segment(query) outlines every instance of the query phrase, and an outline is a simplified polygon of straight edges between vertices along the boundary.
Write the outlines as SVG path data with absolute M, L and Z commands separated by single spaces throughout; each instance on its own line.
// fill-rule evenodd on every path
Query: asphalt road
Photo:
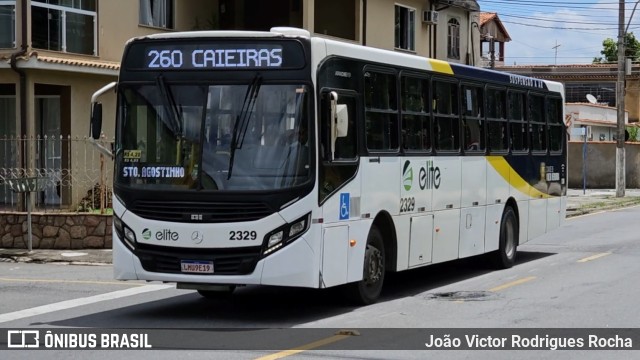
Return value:
M 177 290 L 170 285 L 112 281 L 110 266 L 59 265 L 52 264 L 0 263 L 0 329 L 46 328 L 230 328 L 263 329 L 315 328 L 320 330 L 315 337 L 302 336 L 303 331 L 287 333 L 300 338 L 296 346 L 308 345 L 312 350 L 329 345 L 338 348 L 358 343 L 362 351 L 331 350 L 279 353 L 284 349 L 265 351 L 255 350 L 206 352 L 194 350 L 172 351 L 118 351 L 118 358 L 228 358 L 253 359 L 273 355 L 289 359 L 312 358 L 402 359 L 451 358 L 543 359 L 560 357 L 571 359 L 628 359 L 640 356 L 639 351 L 551 351 L 547 350 L 503 351 L 379 350 L 387 340 L 400 344 L 409 339 L 402 329 L 451 328 L 473 329 L 484 328 L 534 328 L 542 334 L 549 328 L 637 328 L 640 324 L 637 300 L 640 296 L 640 240 L 637 223 L 640 207 L 570 218 L 562 228 L 519 247 L 517 265 L 508 270 L 490 271 L 477 259 L 463 260 L 396 274 L 388 277 L 380 302 L 371 306 L 356 308 L 343 303 L 337 290 L 286 289 L 262 287 L 240 288 L 232 299 L 209 301 L 190 291 Z M 37 351 L 15 350 L 0 354 L 3 359 L 50 358 L 81 358 L 112 359 L 114 351 Z M 334 336 L 330 329 L 360 329 L 360 336 Z M 237 335 L 250 339 L 250 334 L 238 330 Z M 384 338 L 369 329 L 383 329 Z

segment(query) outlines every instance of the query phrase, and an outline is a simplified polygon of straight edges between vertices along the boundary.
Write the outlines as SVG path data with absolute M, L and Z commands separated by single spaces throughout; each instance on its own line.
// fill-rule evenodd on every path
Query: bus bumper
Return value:
M 140 280 L 185 283 L 209 285 L 214 284 L 237 285 L 268 285 L 319 288 L 319 257 L 315 255 L 304 236 L 297 239 L 283 248 L 263 259 L 259 260 L 253 272 L 246 275 L 214 275 L 149 272 L 144 269 L 139 258 L 121 242 L 114 229 L 113 234 L 113 258 L 114 278 L 120 280 Z

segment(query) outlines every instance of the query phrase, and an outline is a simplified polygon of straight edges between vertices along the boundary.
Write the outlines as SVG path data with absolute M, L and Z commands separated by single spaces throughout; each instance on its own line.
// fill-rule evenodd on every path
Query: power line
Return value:
M 578 28 L 570 27 L 548 26 L 544 26 L 536 24 L 528 24 L 509 21 L 502 21 L 500 22 L 506 23 L 525 26 L 543 28 L 551 29 L 568 30 L 613 30 L 617 29 L 617 27 L 613 27 L 593 28 Z M 635 27 L 633 28 L 629 28 L 632 29 L 639 29 L 640 27 Z
M 527 9 L 522 9 L 523 13 L 502 12 L 500 11 L 497 12 L 493 11 L 482 11 L 485 12 L 495 12 L 499 17 L 508 16 L 526 16 L 530 17 L 534 19 L 547 19 L 545 18 L 540 18 L 530 15 L 532 14 L 531 10 Z M 576 15 L 576 17 L 595 18 L 604 18 L 609 19 L 613 17 L 610 15 L 597 15 L 591 14 L 593 11 L 589 11 L 588 15 L 578 14 L 568 14 L 548 13 L 543 13 L 544 15 L 551 14 L 555 14 L 563 16 L 572 15 Z M 563 21 L 556 18 L 555 21 Z
M 607 10 L 614 9 L 614 4 L 619 4 L 616 2 L 589 2 L 567 3 L 559 3 L 556 1 L 552 2 L 546 1 L 517 1 L 511 0 L 507 1 L 493 0 L 482 0 L 481 3 L 490 3 L 504 5 L 511 7 L 516 6 L 543 8 L 560 8 L 583 9 L 592 9 Z M 613 5 L 610 7 L 600 7 L 596 5 L 606 5 L 608 4 Z M 584 5 L 588 5 L 590 4 L 595 6 L 582 6 Z M 539 5 L 544 4 L 544 7 Z
M 593 21 L 589 22 L 575 21 L 556 19 L 543 18 L 539 17 L 521 16 L 513 15 L 499 14 L 500 16 L 516 18 L 523 19 L 536 20 L 534 21 L 552 22 L 556 23 L 558 22 L 574 24 L 583 24 L 592 25 Z M 611 23 L 607 23 L 601 22 L 598 24 L 605 25 L 616 25 L 618 24 L 613 22 Z

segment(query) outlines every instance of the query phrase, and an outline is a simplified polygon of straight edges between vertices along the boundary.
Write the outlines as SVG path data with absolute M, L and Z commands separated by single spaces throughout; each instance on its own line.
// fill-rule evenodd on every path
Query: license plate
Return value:
M 205 261 L 185 260 L 181 260 L 181 271 L 187 273 L 214 273 L 214 267 L 212 261 Z

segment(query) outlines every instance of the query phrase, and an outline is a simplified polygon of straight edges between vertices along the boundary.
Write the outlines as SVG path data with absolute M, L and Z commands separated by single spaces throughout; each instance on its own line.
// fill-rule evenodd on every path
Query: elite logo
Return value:
M 403 169 L 403 185 L 405 190 L 408 191 L 412 188 L 413 176 L 413 170 L 410 165 L 410 161 L 406 160 L 404 164 Z
M 157 231 L 155 234 L 155 239 L 159 241 L 178 241 L 179 237 L 179 234 L 168 229 L 162 229 L 164 230 Z M 147 240 L 151 239 L 152 235 L 152 233 L 150 229 L 147 228 L 143 229 L 142 234 L 143 239 Z
M 434 165 L 433 160 L 428 160 L 425 165 L 420 166 L 418 177 L 418 185 L 421 190 L 430 189 L 438 189 L 441 184 L 441 171 L 439 167 Z M 406 191 L 410 191 L 413 183 L 413 170 L 410 161 L 406 160 L 403 167 L 403 186 Z

